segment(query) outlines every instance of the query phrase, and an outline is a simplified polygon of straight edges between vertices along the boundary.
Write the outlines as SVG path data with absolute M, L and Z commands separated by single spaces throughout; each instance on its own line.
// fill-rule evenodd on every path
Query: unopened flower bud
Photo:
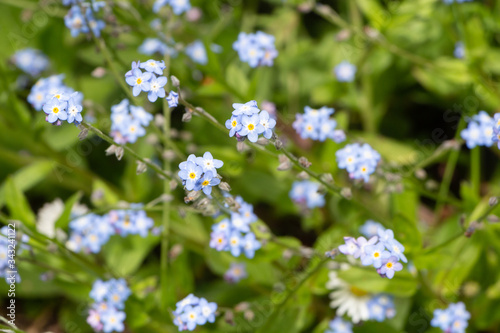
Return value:
M 164 123 L 165 119 L 163 115 L 161 114 L 156 114 L 154 120 L 154 124 L 158 127 L 162 127 Z
M 275 141 L 275 147 L 277 150 L 281 150 L 283 148 L 283 144 L 281 140 L 277 139 Z
M 171 249 L 169 253 L 169 258 L 172 260 L 176 259 L 183 251 L 183 246 L 180 244 L 175 244 Z
M 326 174 L 322 174 L 320 177 L 321 180 L 327 183 L 332 184 L 334 183 L 333 175 L 330 173 L 324 173 Z
M 250 304 L 247 302 L 241 302 L 236 305 L 234 309 L 237 312 L 242 312 L 248 310 L 250 308 Z
M 249 310 L 248 310 L 244 312 L 244 318 L 248 321 L 252 321 L 255 317 L 255 315 L 253 311 Z
M 170 182 L 170 188 L 171 190 L 175 190 L 177 188 L 178 184 L 179 183 L 175 180 L 173 178 Z
M 423 169 L 417 169 L 415 172 L 415 177 L 420 180 L 422 180 L 426 178 L 427 176 L 427 174 L 425 170 Z
M 117 147 L 114 145 L 109 146 L 105 151 L 106 155 L 106 156 L 113 155 L 115 152 Z
M 345 187 L 341 189 L 341 193 L 340 193 L 345 199 L 350 200 L 352 197 L 352 190 L 349 188 Z
M 137 175 L 144 173 L 147 169 L 147 165 L 143 162 L 141 161 L 137 161 L 137 165 L 136 172 Z
M 298 160 L 300 165 L 306 168 L 309 168 L 310 167 L 312 163 L 308 161 L 308 159 L 307 158 L 302 156 L 302 157 L 298 158 L 300 159 Z
M 489 206 L 492 207 L 497 205 L 498 203 L 498 198 L 496 197 L 490 197 L 489 200 Z
M 292 165 L 290 160 L 289 159 L 289 158 L 284 155 L 279 155 L 279 161 L 280 163 L 278 167 L 277 168 L 278 171 L 285 171 L 291 169 Z
M 184 113 L 182 117 L 182 122 L 189 122 L 192 118 L 192 113 L 188 111 Z
M 117 159 L 120 160 L 121 160 L 124 154 L 124 150 L 123 147 L 117 147 L 115 150 L 115 154 Z
M 297 176 L 297 178 L 301 180 L 305 180 L 309 179 L 309 174 L 307 172 L 304 171 L 300 172 Z
M 88 135 L 89 130 L 82 125 L 81 124 L 77 127 L 80 129 L 80 133 L 78 135 L 79 140 L 81 141 L 85 139 Z
M 268 144 L 269 142 L 269 140 L 263 137 L 261 137 L 257 140 L 257 144 L 264 146 Z
M 230 185 L 226 182 L 221 182 L 218 186 L 222 191 L 229 192 L 231 191 L 231 189 Z
M 176 76 L 172 75 L 171 76 L 171 82 L 174 87 L 179 87 L 180 83 L 179 79 Z

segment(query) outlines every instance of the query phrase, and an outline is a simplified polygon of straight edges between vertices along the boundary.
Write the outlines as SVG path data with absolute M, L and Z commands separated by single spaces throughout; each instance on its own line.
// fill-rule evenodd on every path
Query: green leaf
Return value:
M 396 272 L 395 276 L 391 279 L 380 277 L 376 270 L 371 268 L 352 267 L 350 269 L 338 272 L 338 276 L 343 280 L 347 282 L 351 285 L 365 291 L 375 293 L 388 293 L 397 296 L 411 296 L 417 291 L 417 281 L 409 272 L 405 271 Z
M 56 222 L 55 223 L 55 227 L 57 228 L 66 229 L 70 221 L 70 217 L 73 206 L 80 200 L 83 194 L 83 193 L 79 191 L 71 196 L 65 203 L 63 212 Z
M 226 80 L 227 84 L 235 90 L 242 96 L 246 96 L 249 88 L 249 81 L 246 75 L 238 66 L 232 63 L 227 67 L 226 74 Z M 246 101 L 240 101 L 243 103 Z
M 26 198 L 22 192 L 18 187 L 15 182 L 13 177 L 9 177 L 5 183 L 4 188 L 5 198 L 7 207 L 10 213 L 10 217 L 13 219 L 20 220 L 24 224 L 28 226 L 34 227 L 36 218 Z

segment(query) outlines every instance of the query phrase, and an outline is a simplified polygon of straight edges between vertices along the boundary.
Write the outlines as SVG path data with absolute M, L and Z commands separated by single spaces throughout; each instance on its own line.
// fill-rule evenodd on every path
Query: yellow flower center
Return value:
M 237 125 L 237 121 L 235 120 L 233 120 L 231 124 L 233 126 L 231 127 L 236 127 Z
M 367 168 L 365 167 L 363 167 L 361 168 L 362 172 L 366 172 L 367 170 Z
M 136 82 L 137 84 L 141 84 L 142 83 L 142 79 L 141 78 L 137 78 Z
M 360 297 L 364 296 L 368 294 L 367 292 L 363 290 L 353 286 L 351 286 L 350 289 L 351 293 L 356 296 Z
M 254 130 L 255 126 L 252 124 L 249 124 L 247 127 L 249 128 L 247 129 L 251 131 Z
M 386 265 L 386 267 L 390 269 L 391 268 L 393 267 L 393 263 L 392 262 L 388 262 Z
M 375 258 L 377 258 L 381 255 L 380 254 L 379 252 L 375 252 L 374 255 Z
M 189 178 L 194 179 L 196 178 L 196 174 L 193 172 L 192 171 L 189 175 Z
M 208 180 L 204 180 L 202 184 L 204 186 L 205 186 L 209 185 L 209 181 Z
M 53 113 L 57 114 L 60 110 L 59 109 L 58 107 L 54 107 L 53 109 Z

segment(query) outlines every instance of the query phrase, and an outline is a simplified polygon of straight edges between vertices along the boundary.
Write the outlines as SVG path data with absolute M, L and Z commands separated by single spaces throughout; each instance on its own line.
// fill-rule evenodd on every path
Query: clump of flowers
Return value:
M 46 114 L 46 121 L 60 126 L 65 119 L 70 123 L 79 124 L 82 120 L 81 112 L 82 108 L 83 94 L 75 91 L 71 88 L 64 85 L 63 81 L 64 75 L 56 75 L 46 78 L 41 78 L 33 86 L 27 99 L 30 104 L 38 111 L 43 110 Z
M 329 108 L 325 106 L 318 109 L 314 109 L 308 106 L 304 107 L 304 114 L 296 114 L 296 119 L 292 125 L 298 134 L 304 139 L 310 138 L 314 140 L 325 141 L 328 137 L 337 143 L 344 142 L 346 136 L 343 130 L 336 129 L 337 123 L 334 119 L 330 119 L 330 116 L 336 111 L 332 108 Z
M 316 207 L 323 207 L 325 203 L 324 194 L 318 193 L 319 188 L 319 184 L 315 182 L 307 180 L 301 181 L 295 181 L 292 186 L 292 188 L 289 193 L 290 198 L 299 205 L 312 209 Z
M 238 140 L 243 140 L 247 137 L 250 142 L 256 142 L 261 134 L 267 139 L 271 138 L 273 134 L 273 130 L 276 124 L 276 120 L 270 117 L 269 113 L 266 111 L 262 111 L 259 109 L 256 101 L 252 100 L 244 104 L 240 103 L 235 103 L 232 105 L 234 109 L 232 112 L 232 117 L 225 122 L 225 127 L 230 130 L 229 135 L 231 137 L 236 136 Z
M 208 61 L 207 53 L 204 44 L 199 40 L 197 40 L 187 46 L 186 45 L 185 52 L 189 58 L 194 61 L 194 62 L 202 65 L 206 65 Z
M 66 27 L 70 29 L 71 35 L 75 37 L 82 33 L 86 34 L 91 31 L 96 37 L 100 37 L 101 33 L 105 26 L 105 21 L 94 18 L 94 14 L 98 13 L 101 8 L 105 7 L 106 3 L 102 1 L 82 2 L 78 0 L 65 0 L 62 5 L 72 5 L 70 9 L 64 18 Z
M 180 15 L 185 12 L 192 8 L 189 0 L 156 0 L 154 5 L 153 6 L 153 12 L 158 13 L 162 7 L 169 5 L 172 9 L 175 15 Z
M 396 314 L 393 296 L 384 294 L 377 294 L 368 302 L 369 316 L 369 320 L 375 320 L 381 322 L 387 319 L 393 318 Z
M 27 235 L 23 234 L 20 241 L 21 244 L 18 248 L 18 240 L 14 238 L 8 238 L 16 235 L 12 231 L 8 226 L 5 226 L 0 229 L 2 236 L 0 236 L 0 278 L 4 278 L 7 283 L 10 284 L 12 283 L 12 274 L 16 275 L 15 276 L 15 282 L 18 283 L 22 281 L 15 265 L 15 259 L 16 253 L 10 252 L 13 249 L 17 249 L 17 254 L 21 254 L 25 250 L 31 249 L 27 244 L 30 239 Z
M 275 47 L 275 40 L 274 36 L 265 33 L 261 31 L 258 31 L 254 34 L 248 34 L 241 32 L 238 37 L 237 41 L 233 43 L 233 49 L 238 52 L 240 60 L 249 64 L 253 68 L 260 66 L 273 66 L 273 60 L 277 57 L 278 53 Z
M 451 303 L 447 309 L 438 309 L 434 310 L 433 317 L 431 321 L 431 326 L 435 327 L 439 327 L 444 332 L 460 333 L 464 333 L 468 325 L 468 321 L 470 318 L 470 313 L 467 311 L 463 302 Z
M 248 275 L 246 271 L 246 268 L 244 263 L 231 263 L 230 268 L 225 272 L 224 277 L 225 280 L 230 283 L 237 283 L 241 280 L 246 278 Z
M 75 252 L 95 253 L 99 253 L 103 245 L 107 243 L 110 237 L 114 235 L 119 235 L 123 237 L 130 235 L 139 235 L 142 237 L 146 237 L 154 224 L 153 220 L 147 216 L 145 211 L 140 209 L 142 204 L 130 204 L 132 209 L 126 210 L 113 210 L 102 216 L 92 213 L 77 217 L 72 220 L 69 225 L 70 229 L 70 236 L 66 243 L 66 247 Z
M 339 150 L 335 153 L 339 169 L 346 169 L 349 173 L 349 177 L 353 179 L 362 179 L 367 183 L 369 180 L 369 176 L 374 173 L 377 165 L 381 157 L 379 153 L 373 149 L 370 145 L 366 144 L 361 145 L 357 143 L 347 145 L 342 149 Z
M 165 98 L 165 91 L 164 87 L 168 80 L 163 74 L 163 71 L 166 67 L 164 61 L 156 61 L 151 59 L 143 63 L 139 62 L 132 62 L 131 70 L 125 74 L 126 81 L 133 89 L 133 96 L 138 96 L 143 91 L 148 93 L 148 98 L 150 102 L 154 102 L 159 98 Z M 145 69 L 144 73 L 141 69 Z
M 209 302 L 204 298 L 199 298 L 190 293 L 186 298 L 176 303 L 176 309 L 173 313 L 174 317 L 174 324 L 178 327 L 179 331 L 187 330 L 191 331 L 195 329 L 197 325 L 205 325 L 207 322 L 214 323 L 217 309 L 217 304 L 214 302 Z
M 124 279 L 112 279 L 107 281 L 97 280 L 94 283 L 91 291 L 90 296 L 94 301 L 89 312 L 87 319 L 87 323 L 97 332 L 101 332 L 110 333 L 115 331 L 120 332 L 124 331 L 124 321 L 127 315 L 122 311 L 125 307 L 125 302 L 131 294 L 131 292 Z
M 460 3 L 469 2 L 474 0 L 443 0 L 444 2 L 444 3 L 448 4 L 452 4 L 453 2 Z
M 44 55 L 41 51 L 30 48 L 26 48 L 16 52 L 12 57 L 12 61 L 19 69 L 28 74 L 34 77 L 40 75 L 49 65 L 49 61 L 46 55 Z
M 226 218 L 212 226 L 212 230 L 210 243 L 210 247 L 215 249 L 218 251 L 229 251 L 232 255 L 236 257 L 240 256 L 242 252 L 249 258 L 253 258 L 255 254 L 255 251 L 261 248 L 261 243 L 257 240 L 255 235 L 250 229 L 250 224 L 251 224 L 257 221 L 257 217 L 253 212 L 253 207 L 251 204 L 244 202 L 242 198 L 238 196 L 234 199 L 240 206 L 237 212 L 232 212 L 230 218 Z
M 372 265 L 382 277 L 393 278 L 396 271 L 401 271 L 403 267 L 399 260 L 407 264 L 407 259 L 404 253 L 405 248 L 400 242 L 395 239 L 393 231 L 389 229 L 378 229 L 378 236 L 373 236 L 368 240 L 362 236 L 356 239 L 352 237 L 344 237 L 345 244 L 339 246 L 339 251 L 346 255 L 351 255 L 355 258 L 361 259 L 362 265 L 367 266 Z
M 197 157 L 193 154 L 189 155 L 187 161 L 182 162 L 178 165 L 180 170 L 178 173 L 186 190 L 191 191 L 197 191 L 202 190 L 206 195 L 210 195 L 213 186 L 217 186 L 220 182 L 220 180 L 217 176 L 217 169 L 223 167 L 223 162 L 220 160 L 214 159 L 210 152 L 205 152 L 203 157 Z
M 144 127 L 148 127 L 153 118 L 153 116 L 140 106 L 131 105 L 128 99 L 124 99 L 119 104 L 111 106 L 111 118 L 112 122 L 111 129 L 111 136 L 113 137 L 114 141 L 120 144 L 131 143 L 135 143 L 138 138 L 143 136 L 147 133 Z
M 339 82 L 350 82 L 354 81 L 355 75 L 357 70 L 356 66 L 347 61 L 343 61 L 336 66 L 335 65 L 334 72 L 336 77 Z
M 496 136 L 495 135 L 494 128 L 498 127 L 499 123 L 500 115 L 495 117 L 495 119 L 491 118 L 486 111 L 481 111 L 476 115 L 475 115 L 469 119 L 468 126 L 461 131 L 461 136 L 466 142 L 466 146 L 471 149 L 477 146 L 484 146 L 491 147 Z
M 349 322 L 345 320 L 340 317 L 336 317 L 336 318 L 332 320 L 329 322 L 329 326 L 328 329 L 323 333 L 352 333 L 352 323 Z
M 345 315 L 349 316 L 354 324 L 362 321 L 372 320 L 381 321 L 394 317 L 396 313 L 393 296 L 385 294 L 371 294 L 363 290 L 351 285 L 346 281 L 339 278 L 336 271 L 330 271 L 328 275 L 329 279 L 325 287 L 333 291 L 329 295 L 331 299 L 330 306 L 337 309 L 336 313 L 339 317 Z M 341 329 L 340 321 L 337 321 L 335 326 L 339 332 L 345 332 Z M 340 267 L 341 270 L 349 269 L 349 264 L 342 264 Z M 346 330 L 351 327 L 345 327 Z

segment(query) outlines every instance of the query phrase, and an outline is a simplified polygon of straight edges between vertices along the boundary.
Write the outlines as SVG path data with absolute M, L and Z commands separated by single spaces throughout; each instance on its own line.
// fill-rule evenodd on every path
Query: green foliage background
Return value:
M 92 332 L 85 320 L 91 285 L 96 278 L 126 277 L 134 295 L 127 302 L 127 329 L 131 332 L 176 332 L 170 313 L 176 301 L 193 292 L 229 309 L 241 302 L 249 302 L 256 318 L 249 322 L 237 311 L 233 327 L 219 317 L 216 324 L 196 329 L 201 332 L 323 332 L 335 312 L 328 307 L 327 266 L 317 255 L 311 259 L 297 255 L 284 259 L 284 249 L 300 252 L 301 246 L 312 247 L 320 254 L 339 245 L 345 235 L 359 236 L 359 226 L 371 218 L 394 230 L 415 268 L 401 272 L 392 280 L 382 279 L 372 270 L 353 268 L 340 274 L 348 283 L 370 292 L 387 292 L 396 296 L 397 316 L 383 323 L 368 322 L 354 329 L 358 332 L 438 332 L 428 325 L 434 309 L 462 299 L 472 315 L 468 331 L 497 332 L 500 327 L 500 226 L 487 218 L 500 212 L 487 204 L 490 197 L 500 195 L 497 147 L 466 150 L 458 135 L 468 117 L 483 109 L 493 115 L 500 102 L 500 2 L 489 0 L 447 5 L 437 0 L 390 1 L 358 0 L 323 2 L 330 8 L 307 1 L 191 1 L 204 12 L 200 22 L 190 23 L 180 18 L 172 33 L 177 42 L 185 45 L 200 37 L 207 47 L 213 42 L 224 47 L 221 55 L 210 52 L 207 66 L 194 65 L 184 54 L 172 60 L 171 73 L 180 79 L 185 99 L 211 113 L 221 123 L 230 117 L 231 103 L 268 100 L 276 103 L 279 117 L 277 133 L 296 156 L 306 156 L 317 174 L 332 173 L 336 186 L 352 188 L 352 200 L 329 191 L 326 207 L 302 214 L 287 195 L 300 170 L 277 171 L 279 153 L 272 145 L 239 153 L 234 140 L 197 115 L 188 123 L 182 123 L 183 105 L 172 111 L 173 141 L 181 154 L 209 152 L 226 163 L 220 171 L 233 192 L 254 205 L 261 224 L 265 223 L 280 242 L 269 241 L 253 260 L 237 259 L 246 263 L 250 278 L 229 286 L 221 277 L 235 257 L 208 248 L 212 217 L 203 217 L 183 202 L 184 192 L 176 188 L 170 211 L 170 246 L 183 245 L 181 254 L 169 262 L 168 299 L 160 299 L 160 236 L 112 238 L 99 255 L 77 255 L 64 250 L 64 245 L 46 240 L 34 230 L 37 210 L 45 203 L 62 197 L 68 209 L 56 225 L 66 231 L 71 207 L 78 200 L 103 213 L 119 201 L 148 203 L 163 193 L 164 183 L 152 170 L 137 176 L 135 159 L 126 153 L 122 161 L 104 155 L 108 145 L 92 136 L 80 142 L 76 126 L 53 127 L 46 123 L 41 112 L 35 112 L 25 100 L 30 89 L 20 89 L 15 81 L 20 73 L 8 60 L 16 50 L 30 46 L 41 50 L 51 59 L 51 74 L 65 73 L 65 84 L 83 93 L 87 102 L 84 113 L 96 116 L 95 126 L 108 134 L 110 107 L 126 96 L 109 69 L 101 79 L 90 75 L 94 69 L 110 66 L 91 38 L 70 36 L 62 21 L 67 9 L 56 1 L 0 0 L 0 200 L 2 222 L 11 219 L 22 221 L 25 232 L 32 235 L 33 251 L 17 258 L 23 281 L 18 286 L 18 327 L 60 332 Z M 336 169 L 335 152 L 342 146 L 330 141 L 318 143 L 300 141 L 290 124 L 305 105 L 335 107 L 339 127 L 347 131 L 349 140 L 367 142 L 382 154 L 384 160 L 374 182 L 366 185 L 350 182 L 345 171 Z M 136 50 L 146 37 L 153 37 L 148 23 L 157 16 L 151 12 L 152 1 L 107 1 L 117 22 L 106 27 L 103 36 L 121 76 L 133 60 L 148 60 Z M 240 61 L 231 46 L 240 31 L 253 32 L 260 29 L 275 36 L 279 55 L 273 67 L 252 69 Z M 338 83 L 331 70 L 344 59 L 358 66 L 355 83 Z M 159 163 L 162 154 L 158 144 L 143 138 L 130 147 L 140 155 Z M 462 40 L 466 47 L 466 59 L 453 58 L 454 43 Z M 143 99 L 142 104 L 152 113 L 161 113 L 161 103 L 152 104 Z M 463 234 L 474 220 L 481 224 L 470 239 Z M 147 212 L 160 226 L 162 210 Z M 55 278 L 44 282 L 38 277 L 49 270 Z M 8 286 L 0 282 L 2 299 Z M 172 164 L 174 170 L 182 159 L 177 157 Z M 423 168 L 427 176 L 415 176 Z M 92 196 L 98 190 L 105 195 Z

